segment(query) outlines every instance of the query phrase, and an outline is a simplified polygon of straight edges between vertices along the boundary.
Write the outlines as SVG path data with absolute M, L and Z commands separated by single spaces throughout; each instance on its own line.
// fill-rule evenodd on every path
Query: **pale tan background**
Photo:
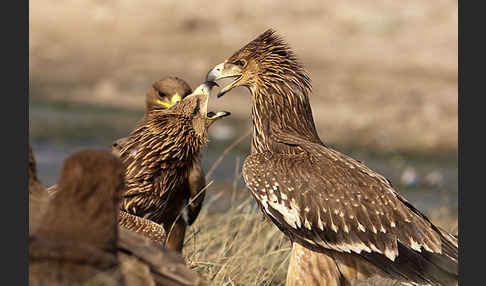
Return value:
M 208 70 L 269 27 L 273 28 L 286 38 L 304 64 L 312 79 L 314 91 L 311 101 L 321 138 L 331 144 L 355 145 L 387 151 L 409 150 L 423 152 L 457 152 L 458 95 L 457 88 L 458 52 L 458 1 L 388 1 L 382 0 L 360 1 L 156 1 L 86 1 L 30 0 L 30 52 L 29 59 L 31 96 L 121 105 L 141 109 L 143 105 L 143 95 L 153 81 L 167 75 L 176 75 L 186 80 L 193 87 L 200 83 Z M 249 93 L 243 89 L 238 89 L 218 100 L 214 100 L 209 104 L 216 109 L 227 109 L 238 117 L 247 118 L 249 113 Z

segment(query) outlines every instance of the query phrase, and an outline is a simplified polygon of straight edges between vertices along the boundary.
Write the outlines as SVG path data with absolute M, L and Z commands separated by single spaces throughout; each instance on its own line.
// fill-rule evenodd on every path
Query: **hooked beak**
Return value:
M 213 81 L 206 81 L 200 85 L 194 90 L 192 94 L 191 94 L 186 97 L 189 97 L 197 95 L 205 95 L 209 96 L 211 89 L 215 86 L 219 86 L 218 84 Z
M 206 81 L 214 81 L 225 78 L 236 78 L 230 84 L 221 89 L 217 95 L 218 98 L 222 96 L 229 91 L 239 85 L 237 85 L 242 76 L 242 71 L 241 67 L 230 63 L 223 62 L 215 66 L 213 69 L 209 71 L 206 77 Z

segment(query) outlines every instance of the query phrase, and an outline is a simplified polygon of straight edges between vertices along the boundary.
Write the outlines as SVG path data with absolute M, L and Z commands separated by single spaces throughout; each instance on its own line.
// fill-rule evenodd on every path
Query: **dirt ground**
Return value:
M 363 146 L 388 151 L 408 150 L 430 152 L 440 151 L 457 152 L 458 114 L 458 1 L 390 1 L 378 0 L 345 2 L 341 1 L 210 1 L 94 1 L 77 1 L 39 0 L 30 2 L 30 95 L 65 100 L 74 100 L 127 106 L 135 108 L 143 108 L 143 95 L 153 81 L 165 76 L 174 75 L 183 78 L 193 87 L 199 84 L 211 67 L 229 57 L 232 53 L 270 27 L 278 31 L 291 45 L 309 72 L 313 82 L 312 108 L 321 137 L 327 143 Z M 238 89 L 211 104 L 214 108 L 230 110 L 234 116 L 245 118 L 249 115 L 249 92 L 243 89 Z

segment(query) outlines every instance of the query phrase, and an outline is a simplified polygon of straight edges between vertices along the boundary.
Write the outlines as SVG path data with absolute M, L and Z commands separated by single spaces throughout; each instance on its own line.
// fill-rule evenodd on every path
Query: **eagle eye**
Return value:
M 159 96 L 159 97 L 163 98 L 167 96 L 162 92 L 161 91 L 157 91 Z
M 238 61 L 234 62 L 234 64 L 239 66 L 241 67 L 245 67 L 246 65 L 246 61 L 242 59 L 240 60 L 236 60 Z

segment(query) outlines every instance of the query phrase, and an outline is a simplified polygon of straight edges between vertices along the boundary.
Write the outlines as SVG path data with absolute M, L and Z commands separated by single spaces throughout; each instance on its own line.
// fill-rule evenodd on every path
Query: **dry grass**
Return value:
M 189 231 L 184 249 L 184 253 L 189 265 L 214 285 L 282 285 L 285 280 L 290 248 L 290 243 L 278 229 L 269 223 L 263 222 L 260 214 L 251 211 L 250 203 L 252 199 L 248 198 L 237 206 L 232 207 L 224 213 L 210 215 L 207 210 L 203 211 L 195 224 Z
M 190 266 L 198 272 L 213 285 L 284 285 L 291 246 L 289 241 L 271 222 L 265 222 L 253 199 L 245 189 L 238 189 L 237 181 L 240 177 L 239 168 L 236 168 L 232 186 L 229 192 L 221 189 L 217 194 L 212 193 L 206 201 L 198 218 L 187 234 L 183 252 Z M 211 175 L 211 170 L 217 166 L 219 161 L 217 159 L 206 176 L 208 180 Z M 228 151 L 237 145 L 238 139 L 224 151 Z M 236 166 L 239 166 L 240 161 L 236 159 Z M 226 152 L 222 152 L 221 159 L 225 156 Z M 209 181 L 208 186 L 212 184 L 213 181 Z M 248 136 L 243 135 L 240 139 Z
M 249 195 L 247 189 L 233 190 L 233 197 L 227 210 L 223 212 L 212 212 L 213 206 L 223 199 L 223 204 L 229 204 L 221 193 L 206 201 L 204 207 L 194 225 L 189 227 L 183 252 L 189 266 L 199 273 L 213 285 L 285 285 L 286 274 L 291 247 L 289 240 L 270 222 L 264 221 L 260 210 L 252 203 L 253 199 Z M 426 213 L 430 219 L 437 225 L 457 235 L 457 210 L 441 208 Z

